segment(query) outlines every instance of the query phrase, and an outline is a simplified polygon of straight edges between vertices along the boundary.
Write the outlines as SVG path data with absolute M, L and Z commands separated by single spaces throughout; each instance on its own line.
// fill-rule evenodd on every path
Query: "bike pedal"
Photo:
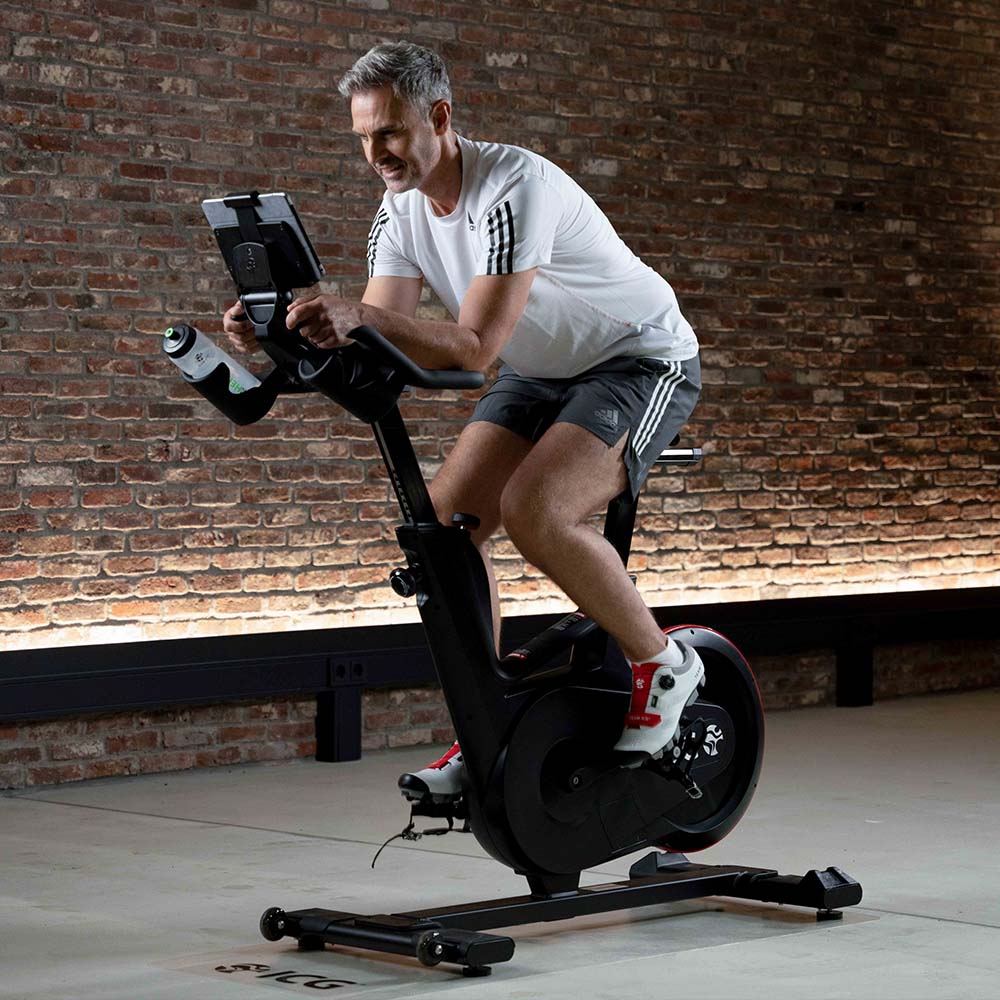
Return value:
M 435 818 L 450 818 L 464 819 L 467 815 L 464 799 L 461 795 L 454 797 L 447 797 L 438 795 L 430 798 L 416 799 L 409 799 L 413 815 Z
M 612 759 L 614 764 L 622 768 L 633 769 L 640 767 L 651 759 L 651 755 L 643 751 L 616 751 Z
M 683 725 L 680 722 L 672 738 L 658 751 L 648 756 L 646 760 L 653 761 L 658 761 L 666 758 L 671 759 L 674 749 L 678 747 L 682 738 Z

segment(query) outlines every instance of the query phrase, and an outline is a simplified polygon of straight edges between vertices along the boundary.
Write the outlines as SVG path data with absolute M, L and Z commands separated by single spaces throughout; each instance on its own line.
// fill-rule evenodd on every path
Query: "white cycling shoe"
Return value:
M 614 750 L 633 753 L 641 752 L 657 758 L 678 735 L 680 717 L 685 707 L 697 698 L 699 687 L 704 683 L 704 667 L 700 657 L 693 648 L 671 638 L 664 652 L 652 662 L 632 664 L 633 683 L 632 698 L 624 729 Z
M 413 803 L 442 803 L 458 801 L 462 794 L 462 780 L 465 769 L 463 757 L 457 740 L 443 756 L 433 763 L 416 772 L 403 774 L 398 781 L 398 785 L 404 797 Z

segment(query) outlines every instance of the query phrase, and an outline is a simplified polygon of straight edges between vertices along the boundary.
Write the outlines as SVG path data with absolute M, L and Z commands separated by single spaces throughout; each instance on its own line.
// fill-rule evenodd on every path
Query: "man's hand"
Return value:
M 223 328 L 231 345 L 240 353 L 249 354 L 256 352 L 261 348 L 255 336 L 253 324 L 246 317 L 241 303 L 238 301 L 225 312 L 223 320 Z
M 300 334 L 318 348 L 327 349 L 341 348 L 353 342 L 345 335 L 351 330 L 362 324 L 359 305 L 330 294 L 320 294 L 307 298 L 297 299 L 288 310 L 286 324 L 290 330 L 298 326 Z

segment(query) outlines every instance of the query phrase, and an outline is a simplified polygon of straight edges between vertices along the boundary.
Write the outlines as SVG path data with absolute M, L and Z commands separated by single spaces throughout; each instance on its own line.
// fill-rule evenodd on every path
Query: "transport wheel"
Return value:
M 281 940 L 285 935 L 285 911 L 277 906 L 268 909 L 262 914 L 259 925 L 261 934 L 266 940 L 275 941 Z

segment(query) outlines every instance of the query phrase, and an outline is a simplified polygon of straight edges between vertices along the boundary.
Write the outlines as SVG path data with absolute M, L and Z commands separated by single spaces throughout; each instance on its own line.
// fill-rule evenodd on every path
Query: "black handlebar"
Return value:
M 371 351 L 383 362 L 395 369 L 400 375 L 404 383 L 411 386 L 441 389 L 473 389 L 481 387 L 485 381 L 483 373 L 475 371 L 453 370 L 429 370 L 419 367 L 406 355 L 374 329 L 365 325 L 352 329 L 347 336 Z
M 318 351 L 294 334 L 282 330 L 280 339 L 269 334 L 264 345 L 275 366 L 261 383 L 241 391 L 232 391 L 230 366 L 223 359 L 209 373 L 196 379 L 186 378 L 223 413 L 240 426 L 255 422 L 268 413 L 280 393 L 319 391 L 361 420 L 371 424 L 385 417 L 396 404 L 403 389 L 408 386 L 436 389 L 475 389 L 484 385 L 484 374 L 475 371 L 427 370 L 420 367 L 372 327 L 360 326 L 351 330 L 347 336 L 356 343 L 345 348 Z

